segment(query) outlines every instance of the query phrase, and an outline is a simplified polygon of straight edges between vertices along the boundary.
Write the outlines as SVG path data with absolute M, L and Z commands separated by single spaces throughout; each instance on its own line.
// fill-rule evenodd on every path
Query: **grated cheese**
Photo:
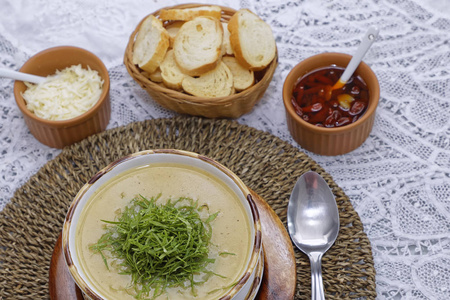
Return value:
M 72 66 L 57 72 L 53 75 L 48 76 L 44 82 L 39 84 L 33 84 L 26 82 L 27 90 L 22 94 L 27 104 L 27 108 L 37 116 L 44 119 L 51 120 L 67 120 L 78 116 L 86 112 L 97 103 L 102 92 L 103 81 L 96 70 L 87 69 L 83 69 L 81 64 Z

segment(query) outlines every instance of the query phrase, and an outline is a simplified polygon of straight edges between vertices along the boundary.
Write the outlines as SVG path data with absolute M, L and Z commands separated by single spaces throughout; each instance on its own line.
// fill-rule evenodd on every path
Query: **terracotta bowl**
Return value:
M 124 275 L 112 274 L 107 270 L 100 255 L 87 262 L 87 257 L 96 256 L 87 250 L 89 245 L 96 242 L 103 232 L 104 228 L 100 218 L 108 220 L 107 215 L 114 215 L 118 208 L 123 209 L 138 193 L 148 199 L 161 192 L 161 204 L 165 203 L 168 196 L 174 201 L 181 195 L 199 200 L 199 205 L 206 205 L 212 210 L 220 205 L 225 208 L 219 210 L 219 216 L 212 222 L 212 243 L 222 243 L 231 249 L 224 249 L 234 253 L 233 249 L 246 249 L 235 264 L 239 265 L 239 271 L 230 271 L 230 279 L 238 283 L 222 290 L 220 295 L 214 294 L 214 298 L 241 300 L 250 300 L 255 298 L 263 276 L 264 255 L 262 250 L 261 227 L 258 210 L 249 190 L 241 180 L 227 168 L 212 159 L 195 153 L 178 150 L 148 150 L 132 154 L 113 162 L 95 175 L 82 187 L 71 204 L 64 222 L 62 237 L 62 244 L 65 260 L 73 279 L 88 299 L 122 299 L 114 291 L 120 290 L 120 286 L 110 286 L 125 279 L 125 286 L 128 282 Z M 240 254 L 230 257 L 221 258 L 216 254 L 222 250 L 210 250 L 210 255 L 216 259 L 215 272 L 221 274 L 221 267 L 230 264 Z M 229 196 L 219 201 L 207 200 L 212 198 L 221 199 L 219 193 L 209 184 L 214 180 L 219 185 L 219 190 L 223 188 L 236 197 Z M 111 284 L 106 284 L 101 281 L 108 276 L 114 276 Z M 219 225 L 219 220 L 230 220 L 232 225 Z M 171 174 L 164 173 L 164 169 L 173 168 L 175 163 L 176 168 Z M 199 189 L 215 195 L 212 197 L 205 197 Z M 229 284 L 221 285 L 220 277 L 213 290 Z M 235 246 L 231 246 L 229 235 L 234 235 Z M 228 226 L 239 228 L 227 229 L 230 233 L 219 230 Z M 233 207 L 241 207 L 238 213 L 231 213 Z M 130 174 L 135 174 L 134 181 L 126 178 Z M 186 176 L 186 169 L 196 172 Z M 144 168 L 159 169 L 163 171 L 149 171 Z M 144 172 L 161 172 L 151 176 Z M 96 230 L 100 231 L 93 237 L 89 236 Z M 113 193 L 102 198 L 102 193 Z M 128 186 L 133 186 L 132 191 L 126 190 Z M 241 220 L 237 220 L 237 215 L 242 215 Z M 179 180 L 183 176 L 189 180 Z M 154 178 L 163 178 L 161 182 Z M 184 298 L 178 294 L 177 298 Z M 210 299 L 208 293 L 205 298 Z M 177 183 L 172 185 L 171 180 Z M 108 204 L 104 205 L 104 199 Z
M 71 119 L 58 121 L 46 120 L 38 117 L 26 108 L 26 102 L 21 94 L 28 88 L 22 81 L 16 81 L 14 85 L 14 94 L 16 102 L 24 117 L 25 122 L 35 138 L 45 145 L 56 148 L 62 148 L 82 140 L 90 135 L 103 131 L 109 123 L 111 112 L 109 93 L 110 87 L 110 83 L 108 71 L 102 61 L 92 53 L 86 50 L 80 48 L 69 46 L 61 46 L 48 49 L 38 53 L 29 59 L 22 67 L 19 71 L 41 76 L 46 76 L 55 74 L 56 70 L 61 70 L 67 67 L 80 64 L 86 69 L 88 65 L 91 69 L 98 71 L 104 82 L 102 92 L 99 100 L 90 110 L 79 116 Z
M 368 87 L 369 93 L 369 103 L 366 112 L 354 123 L 340 127 L 330 128 L 316 126 L 307 122 L 297 115 L 293 106 L 291 103 L 291 99 L 294 87 L 300 78 L 310 72 L 316 69 L 333 65 L 345 68 L 351 59 L 350 55 L 339 53 L 324 53 L 307 58 L 296 65 L 291 71 L 286 78 L 283 87 L 283 100 L 286 112 L 287 124 L 289 131 L 296 142 L 305 149 L 320 155 L 338 155 L 347 153 L 359 147 L 368 137 L 372 129 L 380 94 L 380 87 L 376 76 L 369 66 L 362 61 L 355 73 L 362 77 Z

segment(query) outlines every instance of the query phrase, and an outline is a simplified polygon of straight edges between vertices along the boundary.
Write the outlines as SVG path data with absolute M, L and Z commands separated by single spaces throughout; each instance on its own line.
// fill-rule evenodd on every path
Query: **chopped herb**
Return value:
M 237 255 L 235 253 L 225 252 L 221 252 L 220 251 L 219 256 L 223 256 L 232 255 L 232 256 Z
M 120 274 L 127 274 L 131 276 L 136 299 L 155 298 L 164 293 L 167 288 L 172 287 L 190 288 L 193 295 L 195 295 L 195 286 L 204 283 L 209 276 L 216 274 L 206 269 L 207 265 L 216 261 L 208 257 L 212 229 L 210 223 L 217 217 L 218 213 L 208 214 L 205 219 L 200 217 L 200 211 L 208 207 L 198 205 L 198 201 L 188 198 L 182 197 L 175 201 L 168 200 L 166 204 L 156 205 L 159 195 L 149 200 L 142 196 L 134 198 L 118 217 L 116 221 L 101 220 L 108 224 L 105 232 L 96 244 L 89 247 L 95 253 L 99 253 L 108 269 L 108 256 L 103 252 L 108 251 L 119 266 Z M 194 281 L 194 275 L 205 274 L 201 281 Z

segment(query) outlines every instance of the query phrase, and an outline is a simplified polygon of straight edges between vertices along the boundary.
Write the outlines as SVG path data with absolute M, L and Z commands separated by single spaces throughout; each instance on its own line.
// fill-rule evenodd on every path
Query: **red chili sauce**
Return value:
M 330 66 L 313 71 L 300 78 L 293 91 L 293 95 L 291 101 L 297 114 L 304 120 L 317 126 L 330 128 L 344 126 L 352 123 L 359 119 L 365 112 L 367 108 L 369 99 L 369 94 L 367 86 L 361 77 L 353 75 L 349 80 L 342 88 L 332 89 L 335 83 L 337 83 L 345 68 Z

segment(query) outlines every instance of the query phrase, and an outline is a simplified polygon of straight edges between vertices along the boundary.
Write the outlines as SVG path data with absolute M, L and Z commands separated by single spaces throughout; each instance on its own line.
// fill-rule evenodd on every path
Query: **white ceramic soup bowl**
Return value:
M 222 294 L 218 295 L 213 299 L 251 300 L 255 298 L 262 280 L 264 259 L 262 248 L 262 242 L 261 227 L 258 210 L 251 193 L 244 183 L 231 171 L 217 162 L 207 157 L 188 151 L 160 149 L 162 150 L 148 150 L 132 154 L 122 158 L 110 164 L 95 175 L 82 187 L 74 199 L 68 211 L 64 224 L 62 236 L 62 244 L 66 263 L 73 278 L 86 299 L 108 299 L 112 297 L 108 291 L 111 287 L 102 287 L 99 283 L 108 272 L 106 268 L 95 275 L 93 270 L 89 270 L 85 258 L 96 254 L 86 254 L 79 241 L 93 228 L 92 223 L 87 223 L 90 216 L 97 216 L 92 207 L 98 206 L 102 207 L 100 214 L 104 211 L 117 209 L 111 201 L 111 205 L 95 204 L 102 192 L 114 191 L 122 185 L 127 185 L 126 176 L 135 172 L 145 172 L 146 168 L 154 168 L 175 166 L 181 170 L 199 171 L 200 177 L 210 178 L 231 193 L 235 195 L 243 217 L 241 223 L 232 222 L 230 226 L 245 226 L 246 230 L 236 227 L 230 235 L 239 235 L 242 230 L 249 233 L 243 244 L 237 247 L 247 249 L 241 256 L 241 267 L 234 276 L 233 285 L 224 289 Z M 159 181 L 147 179 L 137 183 L 139 194 L 148 192 L 145 187 L 151 186 L 151 190 L 157 192 Z M 203 185 L 197 185 L 193 175 L 186 183 L 175 184 L 177 189 L 184 185 L 195 185 L 195 190 L 187 192 L 187 196 L 195 198 L 197 191 L 203 189 Z M 131 200 L 127 191 L 115 197 L 105 196 L 109 202 L 112 197 L 121 205 L 126 206 Z M 218 218 L 234 217 L 229 209 L 220 209 L 219 215 L 212 223 L 213 237 L 215 231 L 214 222 L 221 222 Z M 226 261 L 222 262 L 219 254 L 216 258 L 217 263 L 230 264 Z M 228 205 L 226 201 L 220 201 L 220 205 Z M 216 271 L 219 275 L 221 271 L 219 267 Z M 199 204 L 203 201 L 199 196 Z M 174 177 L 178 176 L 175 172 Z

